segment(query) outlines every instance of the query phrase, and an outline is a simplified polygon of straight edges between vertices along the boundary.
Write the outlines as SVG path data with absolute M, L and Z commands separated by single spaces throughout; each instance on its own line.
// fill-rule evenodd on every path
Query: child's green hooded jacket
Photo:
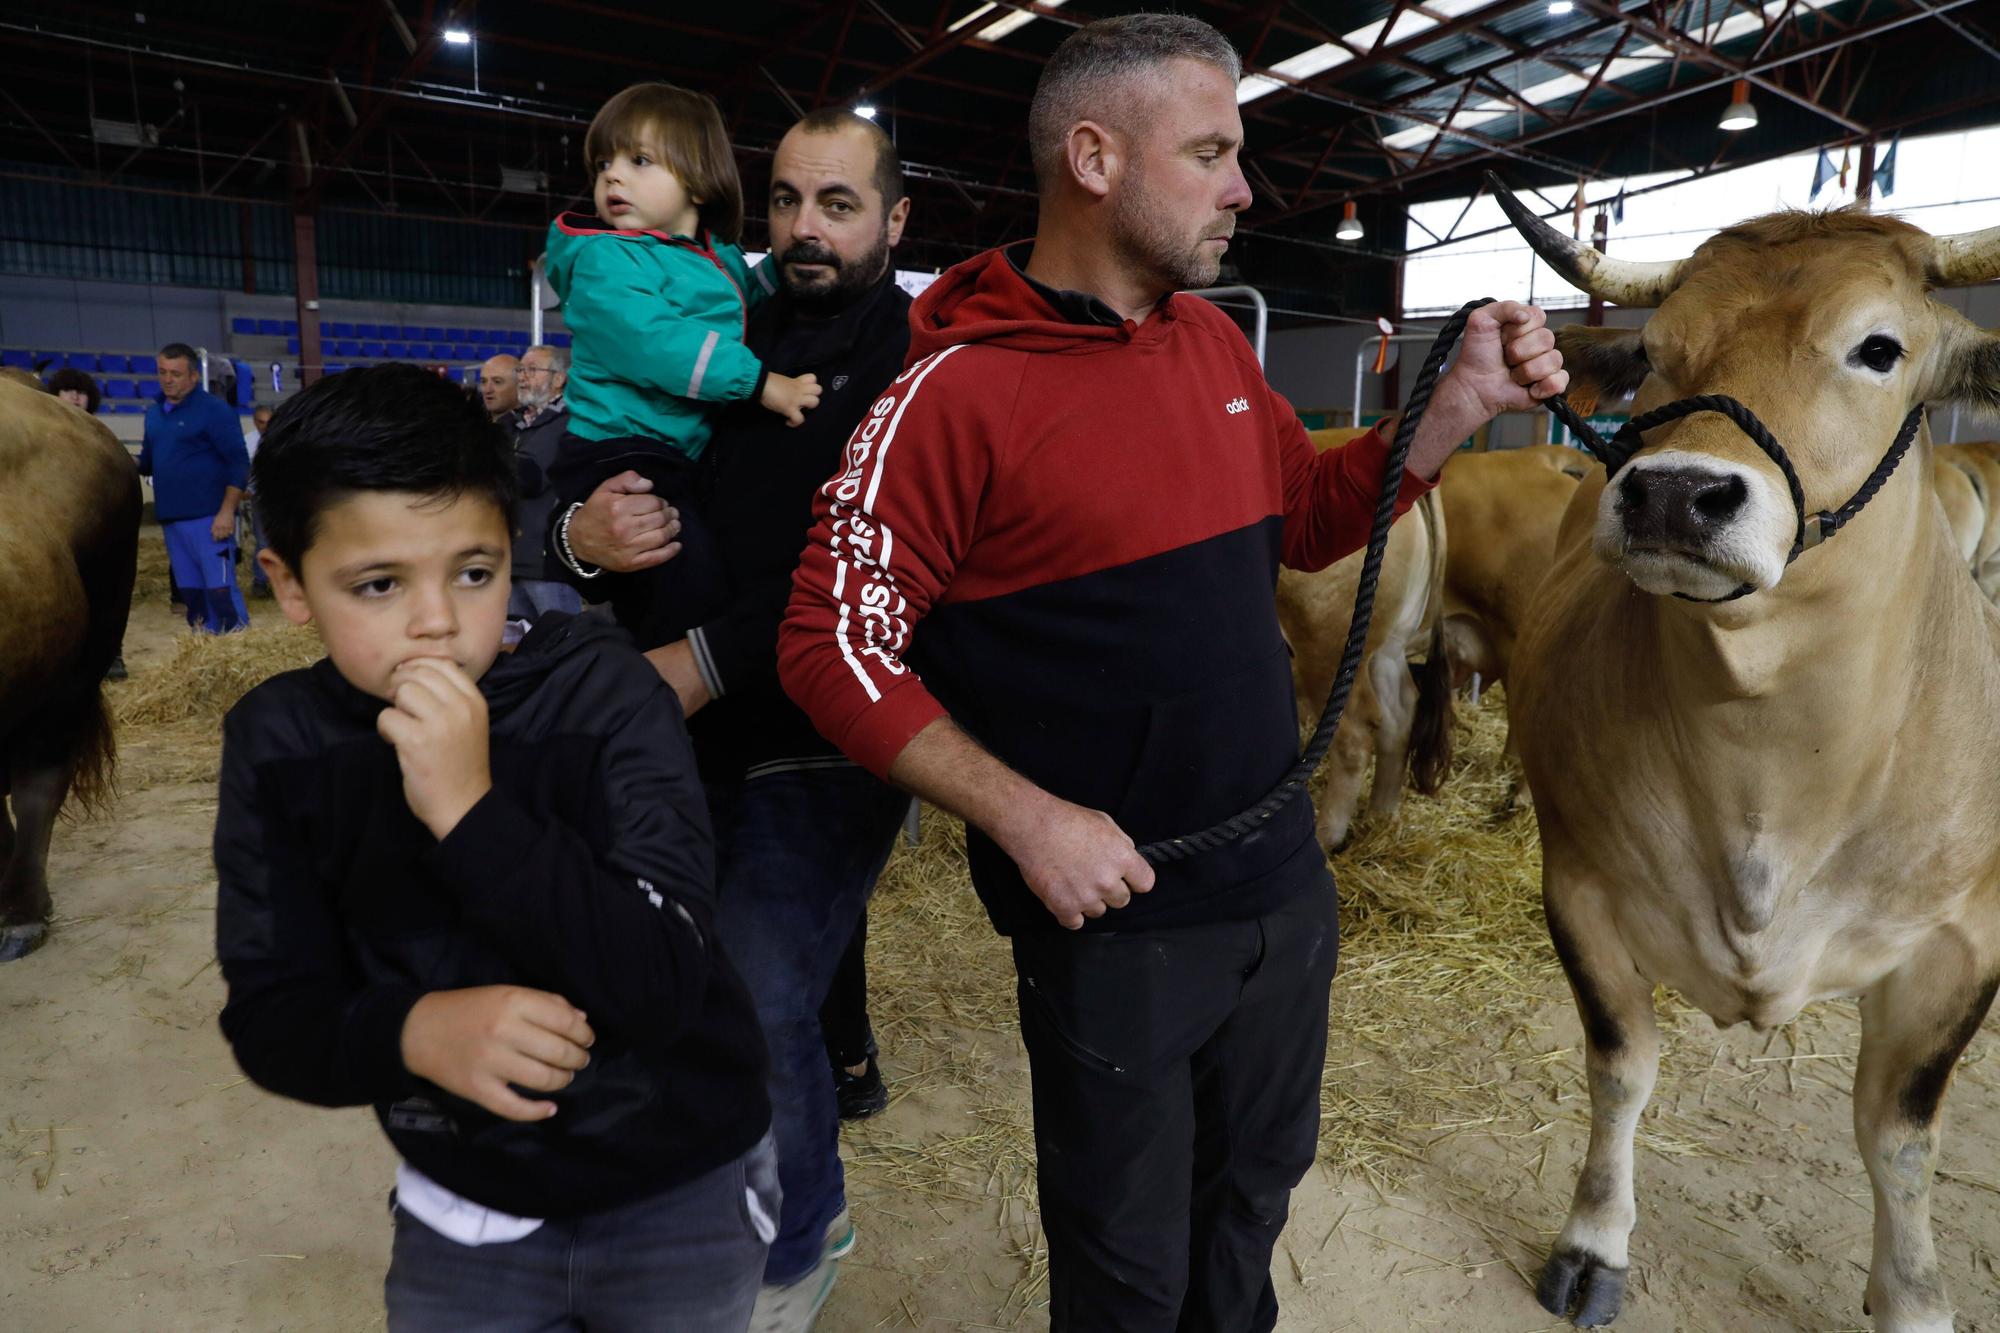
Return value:
M 563 302 L 562 315 L 574 339 L 566 395 L 574 434 L 598 440 L 638 437 L 660 440 L 692 460 L 702 455 L 711 434 L 706 404 L 758 399 L 767 371 L 743 343 L 748 317 L 775 289 L 771 264 L 749 269 L 738 246 L 654 231 L 620 231 L 585 213 L 564 213 L 549 226 L 545 272 Z

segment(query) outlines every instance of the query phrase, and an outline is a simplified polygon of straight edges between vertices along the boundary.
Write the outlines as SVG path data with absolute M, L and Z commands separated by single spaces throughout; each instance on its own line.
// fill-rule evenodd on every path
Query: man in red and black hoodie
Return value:
M 1042 1218 L 1050 1250 L 1052 1330 L 1270 1330 L 1277 1316 L 1268 1267 L 1293 1187 L 1313 1160 L 1337 929 L 1335 893 L 1303 799 L 1226 849 L 1156 870 L 1137 856 L 1134 844 L 1203 828 L 1258 801 L 1297 758 L 1297 715 L 1273 598 L 1278 564 L 1315 570 L 1363 545 L 1388 446 L 1379 432 L 1319 455 L 1230 320 L 1205 301 L 1170 293 L 1211 284 L 1249 191 L 1239 168 L 1238 55 L 1214 29 L 1188 17 L 1135 15 L 1080 28 L 1047 64 L 1029 115 L 1042 207 L 1035 240 L 979 256 L 946 273 L 913 308 L 911 362 L 849 440 L 845 469 L 824 486 L 779 643 L 781 680 L 823 733 L 863 765 L 968 820 L 973 880 L 997 928 L 1012 938 L 1034 1095 Z M 1539 310 L 1505 303 L 1477 314 L 1417 436 L 1399 503 L 1413 503 L 1459 441 L 1500 410 L 1530 407 L 1567 383 Z

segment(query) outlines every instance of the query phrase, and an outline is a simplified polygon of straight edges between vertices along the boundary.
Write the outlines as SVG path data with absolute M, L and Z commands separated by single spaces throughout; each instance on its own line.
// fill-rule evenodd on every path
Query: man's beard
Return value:
M 537 413 L 551 402 L 554 396 L 552 385 L 548 390 L 527 388 L 525 384 L 517 390 L 518 406 Z
M 1221 255 L 1206 248 L 1206 239 L 1233 234 L 1234 218 L 1215 224 L 1191 241 L 1177 234 L 1173 224 L 1154 206 L 1141 178 L 1135 177 L 1118 201 L 1113 221 L 1112 241 L 1122 259 L 1135 270 L 1152 278 L 1168 291 L 1193 290 L 1214 286 L 1221 272 Z
M 851 263 L 845 262 L 830 248 L 811 242 L 797 242 L 779 259 L 780 271 L 787 293 L 800 309 L 814 313 L 832 313 L 846 308 L 875 286 L 889 265 L 890 243 L 886 225 L 879 234 L 875 244 L 863 255 Z M 800 264 L 822 265 L 831 271 L 831 277 L 808 282 L 798 277 L 793 266 Z

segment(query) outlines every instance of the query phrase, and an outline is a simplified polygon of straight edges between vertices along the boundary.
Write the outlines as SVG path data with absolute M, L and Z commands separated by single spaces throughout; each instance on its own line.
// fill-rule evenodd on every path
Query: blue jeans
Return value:
M 838 1154 L 839 1109 L 818 1014 L 911 799 L 858 768 L 842 766 L 780 773 L 708 787 L 717 848 L 718 936 L 756 1004 L 771 1056 L 770 1093 L 784 1202 L 778 1236 L 772 1245 L 764 1279 L 773 1286 L 793 1282 L 820 1262 L 828 1226 L 845 1205 L 843 1172 Z
M 593 1333 L 745 1333 L 761 1280 L 766 1244 L 751 1203 L 769 1219 L 779 1203 L 774 1149 L 769 1134 L 745 1156 L 662 1194 L 604 1212 L 549 1222 L 515 1242 L 468 1246 L 448 1239 L 398 1208 L 391 1262 L 385 1285 L 388 1333 L 548 1333 L 581 1329 Z

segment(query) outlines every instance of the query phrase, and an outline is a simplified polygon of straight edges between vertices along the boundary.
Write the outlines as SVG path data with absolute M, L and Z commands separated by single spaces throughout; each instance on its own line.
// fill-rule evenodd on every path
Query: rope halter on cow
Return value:
M 1787 565 L 1832 536 L 1863 509 L 1893 474 L 1915 438 L 1924 418 L 1921 403 L 1910 411 L 1885 455 L 1851 498 L 1837 509 L 1808 514 L 1801 482 L 1787 452 L 1749 407 L 1728 395 L 1697 395 L 1671 402 L 1628 420 L 1608 442 L 1578 413 L 1563 395 L 1548 400 L 1547 407 L 1606 468 L 1608 476 L 1615 476 L 1643 446 L 1643 433 L 1698 412 L 1714 412 L 1729 417 L 1771 460 L 1784 477 L 1797 519 L 1795 540 L 1787 558 Z M 1683 601 L 1730 602 L 1756 591 L 1747 582 L 1723 597 L 1703 599 L 1675 592 Z

